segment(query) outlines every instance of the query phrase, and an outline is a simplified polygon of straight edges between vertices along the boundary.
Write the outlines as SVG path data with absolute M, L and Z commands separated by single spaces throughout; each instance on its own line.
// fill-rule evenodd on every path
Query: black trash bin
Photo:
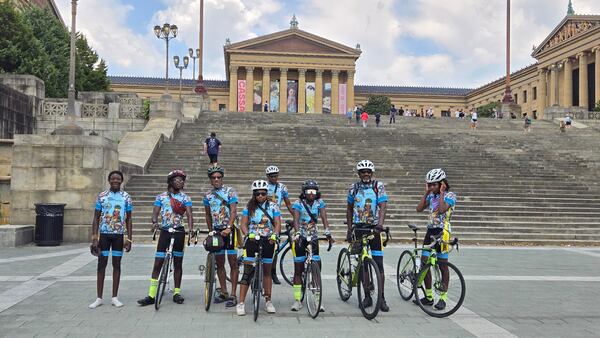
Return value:
M 36 211 L 35 235 L 34 240 L 38 246 L 59 246 L 63 239 L 64 211 L 66 204 L 54 203 L 35 203 Z

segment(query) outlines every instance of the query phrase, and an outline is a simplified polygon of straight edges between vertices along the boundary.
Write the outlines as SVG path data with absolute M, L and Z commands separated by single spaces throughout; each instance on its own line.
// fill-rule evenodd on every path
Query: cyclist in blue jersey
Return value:
M 271 268 L 281 226 L 281 214 L 277 205 L 269 201 L 267 197 L 267 193 L 268 183 L 263 180 L 257 180 L 252 183 L 252 197 L 243 211 L 242 216 L 241 229 L 244 235 L 248 235 L 247 239 L 244 246 L 244 268 L 241 282 L 240 283 L 240 293 L 239 302 L 236 308 L 237 315 L 242 316 L 246 314 L 244 304 L 250 282 L 254 273 L 254 268 L 253 263 L 255 255 L 259 249 L 259 245 L 258 241 L 262 241 L 263 277 L 263 282 L 266 311 L 269 313 L 276 313 L 275 308 L 271 300 L 272 292 Z
M 426 183 L 424 193 L 416 208 L 417 212 L 421 212 L 427 209 L 429 213 L 429 219 L 423 245 L 431 244 L 432 240 L 431 236 L 437 237 L 442 232 L 442 239 L 447 242 L 450 241 L 451 226 L 450 221 L 456 205 L 456 194 L 450 191 L 450 186 L 448 182 L 446 174 L 441 168 L 429 170 L 426 176 Z M 425 278 L 425 297 L 421 300 L 421 304 L 430 306 L 434 304 L 430 273 L 428 272 Z M 437 252 L 437 258 L 441 261 L 448 261 L 448 246 L 438 244 L 435 248 Z M 449 274 L 447 265 L 440 265 L 440 269 L 442 273 L 442 282 L 447 290 L 449 279 Z M 443 292 L 434 308 L 442 311 L 446 306 L 447 295 Z M 424 266 L 429 256 L 429 252 L 423 250 L 422 259 L 422 265 Z
M 120 188 L 124 178 L 122 172 L 118 171 L 111 171 L 108 176 L 108 181 L 110 185 L 110 189 L 104 191 L 99 194 L 96 200 L 94 216 L 92 224 L 92 251 L 98 255 L 97 276 L 97 299 L 88 307 L 93 309 L 103 304 L 103 292 L 105 276 L 105 270 L 107 265 L 109 253 L 112 251 L 113 281 L 112 286 L 112 295 L 111 304 L 117 307 L 121 307 L 124 305 L 117 298 L 121 272 L 121 260 L 123 253 L 123 247 L 127 253 L 131 250 L 132 238 L 132 200 L 129 194 Z M 124 238 L 126 228 L 127 234 Z
M 236 218 L 238 199 L 236 191 L 231 187 L 223 185 L 224 168 L 217 166 L 211 166 L 207 172 L 212 188 L 204 194 L 203 202 L 205 210 L 205 217 L 208 229 L 213 236 L 213 231 L 223 237 L 225 246 L 222 250 L 215 252 L 217 271 L 220 287 L 217 291 L 218 295 L 213 302 L 220 303 L 227 301 L 226 307 L 234 307 L 237 303 L 236 293 L 238 277 L 239 272 L 237 260 L 237 241 L 242 240 L 236 238 L 236 234 L 233 230 L 233 226 Z M 232 289 L 230 295 L 227 292 L 225 265 L 225 255 L 229 263 Z
M 373 162 L 366 160 L 361 160 L 356 167 L 359 176 L 359 180 L 351 185 L 347 197 L 347 207 L 346 216 L 348 228 L 347 235 L 347 241 L 351 242 L 352 236 L 352 227 L 355 226 L 355 233 L 357 237 L 366 231 L 375 230 L 375 237 L 369 243 L 373 259 L 380 270 L 382 285 L 385 280 L 383 260 L 383 240 L 381 233 L 384 229 L 388 198 L 384 184 L 372 179 L 375 168 Z M 382 301 L 379 309 L 384 312 L 390 311 L 382 290 Z M 369 295 L 365 298 L 363 306 L 366 307 L 372 306 L 373 302 Z
M 144 306 L 154 304 L 157 291 L 158 281 L 158 277 L 163 264 L 167 249 L 170 244 L 171 234 L 167 231 L 171 228 L 181 231 L 184 231 L 183 215 L 187 215 L 187 221 L 190 235 L 193 231 L 192 199 L 186 194 L 182 192 L 186 178 L 186 174 L 181 170 L 174 170 L 168 174 L 167 179 L 168 188 L 166 192 L 159 194 L 156 198 L 151 219 L 153 229 L 159 228 L 158 219 L 159 213 L 162 220 L 161 229 L 156 251 L 154 264 L 152 272 L 150 286 L 148 294 L 145 298 L 138 300 L 138 304 Z M 174 290 L 173 301 L 178 304 L 184 303 L 184 298 L 180 293 L 180 289 L 182 277 L 182 264 L 184 253 L 185 232 L 176 232 L 174 236 L 175 241 L 173 247 L 174 277 Z

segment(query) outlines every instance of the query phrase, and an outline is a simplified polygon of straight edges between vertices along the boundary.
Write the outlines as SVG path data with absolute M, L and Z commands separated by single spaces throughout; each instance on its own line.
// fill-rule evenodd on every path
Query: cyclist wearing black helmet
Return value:
M 233 227 L 236 216 L 236 210 L 238 199 L 236 191 L 231 187 L 223 186 L 224 168 L 217 166 L 211 166 L 207 172 L 212 189 L 205 193 L 203 200 L 208 230 L 222 236 L 224 241 L 225 246 L 222 250 L 215 252 L 217 271 L 220 287 L 218 294 L 214 301 L 216 303 L 221 303 L 227 300 L 226 307 L 232 307 L 237 305 L 236 291 L 239 271 L 237 261 L 237 241 L 241 240 L 236 237 Z M 230 295 L 227 292 L 225 265 L 225 255 L 229 263 L 232 288 Z
M 356 167 L 360 180 L 351 185 L 347 197 L 347 209 L 346 216 L 348 228 L 347 237 L 347 241 L 351 241 L 352 237 L 352 227 L 355 226 L 354 232 L 359 234 L 366 228 L 370 233 L 371 229 L 375 230 L 375 236 L 369 243 L 373 259 L 378 266 L 381 276 L 382 284 L 385 280 L 383 261 L 383 242 L 381 234 L 383 228 L 386 215 L 388 196 L 383 183 L 372 180 L 373 173 L 375 169 L 373 162 L 366 160 L 361 160 Z M 380 311 L 387 312 L 389 310 L 382 290 L 382 301 L 380 307 Z M 363 307 L 372 306 L 372 299 L 367 295 L 364 301 Z
M 318 262 L 321 268 L 321 259 L 319 255 L 317 222 L 320 215 L 324 228 L 324 232 L 329 241 L 333 242 L 331 235 L 330 227 L 328 222 L 325 202 L 321 197 L 318 183 L 313 180 L 306 180 L 301 187 L 301 193 L 298 200 L 293 203 L 294 221 L 294 228 L 296 232 L 293 239 L 292 246 L 292 252 L 294 256 L 294 276 L 293 280 L 294 298 L 295 301 L 291 309 L 293 311 L 298 311 L 302 308 L 301 295 L 301 278 L 304 268 L 304 264 L 306 257 L 306 250 L 309 243 L 313 243 L 313 260 Z M 324 311 L 323 305 L 319 311 Z
M 166 192 L 159 194 L 156 198 L 152 215 L 152 230 L 159 227 L 158 219 L 159 213 L 163 222 L 159 225 L 161 230 L 156 251 L 149 292 L 145 298 L 138 300 L 138 303 L 143 306 L 154 304 L 157 291 L 158 277 L 163 264 L 167 248 L 170 243 L 170 237 L 169 228 L 180 230 L 184 229 L 183 219 L 184 213 L 187 217 L 187 221 L 190 233 L 193 232 L 192 202 L 189 196 L 182 192 L 186 178 L 186 174 L 181 170 L 174 170 L 168 174 L 167 179 L 168 188 Z M 180 289 L 182 276 L 182 264 L 184 252 L 184 248 L 185 234 L 177 231 L 174 235 L 175 240 L 173 248 L 174 266 L 174 290 L 173 301 L 178 304 L 182 304 L 184 300 L 180 293 Z

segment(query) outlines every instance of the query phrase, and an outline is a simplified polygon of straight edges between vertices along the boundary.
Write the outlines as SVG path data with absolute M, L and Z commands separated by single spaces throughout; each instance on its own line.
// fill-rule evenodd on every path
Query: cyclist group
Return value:
M 294 300 L 291 311 L 301 310 L 301 282 L 307 246 L 317 241 L 319 236 L 317 225 L 321 219 L 327 241 L 334 242 L 327 216 L 327 208 L 316 180 L 307 180 L 302 184 L 299 198 L 291 204 L 287 187 L 279 181 L 279 169 L 275 166 L 266 167 L 267 180 L 256 180 L 251 184 L 252 195 L 242 213 L 239 230 L 236 225 L 238 197 L 234 188 L 223 184 L 225 169 L 215 163 L 206 171 L 212 188 L 204 194 L 203 202 L 209 236 L 221 236 L 224 244 L 221 250 L 215 252 L 219 286 L 214 303 L 226 302 L 225 307 L 236 307 L 236 313 L 241 316 L 246 314 L 244 303 L 254 271 L 253 262 L 255 254 L 262 248 L 265 307 L 268 313 L 276 313 L 272 300 L 272 283 L 279 284 L 275 271 L 277 244 L 282 223 L 280 207 L 283 203 L 293 218 L 294 232 L 292 246 L 294 261 L 293 294 Z M 103 304 L 102 298 L 105 270 L 110 252 L 112 249 L 113 276 L 112 305 L 119 307 L 124 305 L 117 299 L 120 275 L 120 261 L 124 250 L 129 252 L 132 242 L 132 198 L 121 188 L 123 173 L 114 170 L 108 176 L 110 188 L 98 195 L 92 227 L 91 252 L 98 256 L 97 282 L 97 298 L 88 308 L 95 308 Z M 174 266 L 174 284 L 173 301 L 181 305 L 185 299 L 180 293 L 185 240 L 184 219 L 187 223 L 190 236 L 195 236 L 191 198 L 183 192 L 186 176 L 182 170 L 174 170 L 167 175 L 167 190 L 156 197 L 151 220 L 153 229 L 160 229 L 148 294 L 137 302 L 142 306 L 154 304 L 157 292 L 158 278 L 172 234 L 167 230 L 176 229 L 172 251 Z M 374 236 L 369 242 L 371 253 L 384 282 L 383 241 L 381 234 L 384 230 L 388 198 L 384 184 L 373 179 L 375 167 L 372 161 L 362 160 L 356 166 L 359 180 L 351 185 L 348 191 L 346 215 L 347 231 L 346 240 L 350 242 L 362 232 L 374 230 Z M 425 191 L 417 207 L 417 211 L 429 210 L 428 230 L 423 245 L 431 243 L 431 236 L 443 232 L 444 237 L 449 236 L 451 218 L 456 202 L 456 195 L 451 191 L 443 169 L 433 169 L 427 173 Z M 425 280 L 425 298 L 421 300 L 422 304 L 433 305 L 431 293 L 431 278 Z M 227 289 L 225 264 L 226 259 L 230 265 L 231 288 Z M 243 263 L 242 272 L 238 267 L 238 248 L 243 246 Z M 312 259 L 320 264 L 318 245 L 313 245 Z M 381 311 L 388 312 L 389 308 L 382 292 Z M 373 302 L 368 296 L 363 302 L 364 307 L 372 306 Z M 443 298 L 435 304 L 437 309 L 443 309 L 445 305 Z M 238 299 L 237 295 L 238 279 L 240 272 L 242 275 Z M 441 253 L 437 258 L 447 260 L 448 256 Z M 423 261 L 427 258 L 424 252 Z

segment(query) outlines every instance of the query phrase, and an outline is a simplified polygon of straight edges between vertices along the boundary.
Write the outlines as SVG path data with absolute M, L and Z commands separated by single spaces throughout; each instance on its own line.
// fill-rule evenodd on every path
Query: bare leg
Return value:
M 108 257 L 107 257 L 100 255 L 98 256 L 97 277 L 97 298 L 98 298 L 102 299 L 105 276 L 105 270 L 107 265 Z
M 121 271 L 121 258 L 123 257 L 117 257 L 113 256 L 112 259 L 113 270 L 112 297 L 117 297 L 118 293 Z
M 232 289 L 230 295 L 236 297 L 238 279 L 239 277 L 239 271 L 237 254 L 232 254 L 227 256 L 230 267 L 230 273 Z

